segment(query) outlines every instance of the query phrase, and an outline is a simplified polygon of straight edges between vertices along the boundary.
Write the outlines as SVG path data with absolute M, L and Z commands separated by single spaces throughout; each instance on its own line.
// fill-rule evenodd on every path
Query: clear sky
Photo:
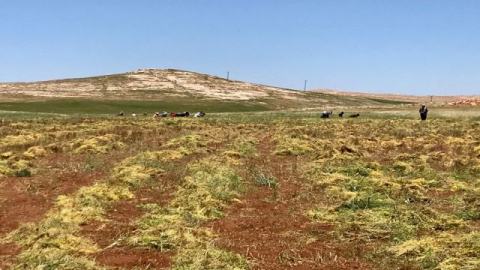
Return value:
M 307 89 L 326 88 L 351 91 L 429 95 L 480 94 L 480 0 L 330 0 L 135 0 L 0 0 L 0 81 L 32 81 L 120 73 L 141 68 L 174 68 L 222 76 L 229 72 L 233 79 L 297 89 L 302 89 L 304 80 L 308 80 Z

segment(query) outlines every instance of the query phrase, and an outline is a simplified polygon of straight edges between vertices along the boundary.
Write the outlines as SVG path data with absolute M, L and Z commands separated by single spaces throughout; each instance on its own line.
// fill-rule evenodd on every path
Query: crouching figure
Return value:
M 334 111 L 327 112 L 329 111 L 323 111 L 321 115 L 321 118 L 329 118 L 331 114 L 332 116 L 333 112 Z
M 198 118 L 203 117 L 205 117 L 205 113 L 202 111 L 196 113 L 195 112 L 194 117 Z

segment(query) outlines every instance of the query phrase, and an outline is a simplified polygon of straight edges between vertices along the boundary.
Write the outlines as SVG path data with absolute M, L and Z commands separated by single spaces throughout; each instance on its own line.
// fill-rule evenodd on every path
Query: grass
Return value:
M 372 98 L 368 98 L 371 100 L 380 103 L 384 104 L 399 105 L 406 104 L 404 105 L 416 104 L 418 103 L 412 102 L 400 101 L 394 100 L 380 99 Z
M 179 112 L 187 111 L 192 112 L 202 111 L 209 112 L 232 112 L 267 111 L 271 109 L 268 106 L 259 104 L 255 102 L 231 102 L 225 101 L 185 99 L 179 100 L 171 99 L 163 101 L 112 100 L 61 99 L 53 99 L 55 100 L 24 102 L 0 102 L 0 110 L 4 111 L 25 112 L 29 113 L 26 117 L 34 115 L 36 117 L 41 116 L 45 116 L 44 113 L 58 115 L 58 114 L 77 115 L 115 115 L 122 111 L 128 116 L 134 111 L 141 116 L 145 111 L 150 116 L 156 111 Z M 4 117 L 16 116 L 16 113 L 9 113 Z

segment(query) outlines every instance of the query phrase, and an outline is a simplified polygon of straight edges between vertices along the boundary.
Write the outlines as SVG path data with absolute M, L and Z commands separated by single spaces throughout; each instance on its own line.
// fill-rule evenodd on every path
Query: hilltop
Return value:
M 140 69 L 135 71 L 118 74 L 81 78 L 22 83 L 0 83 L 0 91 L 5 94 L 41 97 L 82 98 L 131 99 L 161 99 L 165 96 L 201 96 L 212 99 L 229 100 L 246 100 L 264 98 L 272 96 L 280 96 L 290 100 L 298 97 L 298 92 L 286 89 L 236 81 L 199 73 L 170 69 Z
M 117 102 L 124 104 L 127 100 L 135 103 L 144 102 L 155 102 L 157 107 L 172 108 L 172 110 L 183 108 L 205 108 L 211 111 L 256 111 L 286 109 L 302 110 L 307 109 L 330 109 L 338 107 L 350 107 L 381 106 L 386 104 L 381 100 L 376 100 L 366 97 L 350 97 L 307 91 L 306 92 L 283 88 L 227 79 L 215 76 L 193 72 L 171 69 L 140 69 L 135 71 L 118 74 L 91 77 L 34 82 L 0 83 L 0 101 L 7 102 L 53 102 L 57 106 L 62 103 L 58 99 L 70 101 L 75 100 L 98 102 L 110 107 Z M 4 106 L 0 105 L 0 109 L 8 109 L 13 106 Z

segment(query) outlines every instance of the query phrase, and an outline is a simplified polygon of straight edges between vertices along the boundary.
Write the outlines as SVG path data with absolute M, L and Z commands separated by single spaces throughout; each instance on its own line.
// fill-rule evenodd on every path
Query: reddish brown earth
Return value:
M 139 267 L 143 269 L 165 269 L 169 267 L 172 263 L 171 258 L 171 254 L 158 252 L 153 252 L 149 250 L 133 249 L 116 248 L 112 248 L 104 251 L 97 255 L 96 258 L 97 262 L 104 265 L 108 265 L 110 268 L 117 269 L 131 269 L 135 267 Z
M 369 269 L 373 267 L 367 262 L 361 261 L 351 256 L 358 255 L 360 248 L 355 246 L 347 247 L 337 244 L 328 233 L 332 228 L 328 225 L 310 222 L 305 213 L 314 204 L 314 200 L 320 199 L 304 195 L 313 191 L 304 189 L 305 185 L 301 185 L 301 178 L 296 170 L 298 160 L 294 157 L 278 157 L 272 154 L 274 146 L 267 138 L 260 141 L 258 152 L 262 154 L 255 161 L 258 170 L 264 168 L 280 182 L 280 187 L 276 196 L 271 188 L 252 185 L 247 194 L 242 198 L 240 203 L 233 204 L 226 211 L 226 217 L 205 225 L 211 227 L 218 236 L 216 243 L 221 248 L 242 254 L 250 261 L 252 269 Z
M 88 173 L 84 172 L 78 173 L 65 172 L 55 176 L 51 175 L 49 179 L 44 176 L 37 176 L 24 178 L 12 177 L 1 179 L 2 188 L 0 191 L 0 197 L 2 201 L 0 208 L 0 236 L 4 236 L 8 233 L 18 228 L 21 224 L 29 222 L 36 222 L 41 220 L 54 203 L 56 197 L 63 194 L 68 194 L 72 193 L 82 186 L 91 184 L 96 180 L 103 177 L 102 173 L 96 172 Z M 21 250 L 14 245 L 0 245 L 0 270 L 4 262 L 16 255 Z
M 0 196 L 2 203 L 0 206 L 0 234 L 3 235 L 19 227 L 20 223 L 35 222 L 41 220 L 46 212 L 53 204 L 57 196 L 64 194 L 69 194 L 75 191 L 80 187 L 91 184 L 96 180 L 103 177 L 103 173 L 96 172 L 88 173 L 84 172 L 76 173 L 66 172 L 53 177 L 47 180 L 44 176 L 38 176 L 22 178 L 14 177 L 5 178 L 0 180 L 3 187 L 0 191 Z
M 7 269 L 7 268 L 13 261 L 13 257 L 14 259 L 16 255 L 20 253 L 20 248 L 17 246 L 13 244 L 0 244 L 0 269 Z
M 52 206 L 59 195 L 70 194 L 76 191 L 83 186 L 91 184 L 97 180 L 103 178 L 106 174 L 104 170 L 100 171 L 84 171 L 77 169 L 85 163 L 81 159 L 63 154 L 51 154 L 37 167 L 48 168 L 31 177 L 9 177 L 0 179 L 0 237 L 4 237 L 8 233 L 16 229 L 23 223 L 34 222 L 40 221 Z M 0 244 L 0 269 L 5 268 L 14 258 L 19 253 L 21 249 L 13 244 Z
M 254 170 L 258 170 L 271 173 L 281 183 L 278 192 L 274 193 L 272 188 L 252 185 L 241 201 L 230 206 L 226 211 L 227 217 L 205 224 L 218 234 L 217 245 L 222 248 L 242 254 L 251 262 L 252 269 L 367 269 L 372 268 L 369 263 L 358 259 L 361 248 L 357 246 L 346 247 L 336 243 L 328 233 L 333 229 L 329 225 L 311 222 L 304 214 L 317 200 L 321 200 L 321 194 L 314 194 L 301 183 L 302 179 L 296 169 L 300 161 L 295 157 L 278 157 L 272 154 L 275 145 L 266 138 L 262 138 L 259 147 L 260 156 L 249 162 L 245 179 L 251 180 L 248 175 Z M 103 250 L 92 256 L 99 264 L 117 269 L 129 269 L 135 267 L 150 267 L 158 269 L 171 267 L 173 254 L 129 247 L 122 244 L 120 240 L 135 233 L 133 222 L 146 212 L 139 208 L 138 204 L 155 203 L 161 206 L 167 204 L 171 199 L 178 180 L 182 176 L 178 171 L 169 173 L 147 187 L 135 191 L 135 198 L 112 205 L 103 222 L 96 221 L 83 224 L 82 229 L 84 236 L 90 238 Z M 49 173 L 28 178 L 5 178 L 0 180 L 3 187 L 0 192 L 1 203 L 0 208 L 0 231 L 3 235 L 17 228 L 21 223 L 39 221 L 53 204 L 55 198 L 59 195 L 72 193 L 82 186 L 88 185 L 105 176 L 105 169 L 100 172 L 59 172 L 58 168 Z M 21 250 L 14 245 L 0 245 L 0 269 L 6 267 Z M 183 160 L 175 165 L 176 169 L 184 167 L 194 156 Z M 58 162 L 65 158 L 59 155 L 49 158 L 53 163 Z M 69 160 L 68 164 L 75 163 Z
M 142 216 L 145 212 L 137 207 L 140 204 L 155 203 L 161 206 L 167 204 L 171 199 L 173 193 L 157 190 L 151 190 L 143 189 L 135 192 L 135 198 L 128 201 L 123 201 L 113 205 L 111 210 L 106 214 L 107 222 L 92 222 L 83 226 L 82 230 L 84 235 L 94 241 L 103 250 L 93 256 L 98 264 L 115 268 L 147 267 L 148 266 L 157 269 L 165 268 L 171 266 L 171 253 L 163 253 L 152 250 L 145 250 L 123 246 L 120 242 L 122 238 L 135 234 L 135 226 L 132 222 Z
M 135 234 L 136 227 L 133 223 L 146 212 L 136 206 L 142 204 L 156 204 L 160 206 L 164 206 L 168 204 L 173 197 L 178 180 L 183 176 L 179 169 L 186 166 L 186 164 L 197 156 L 193 155 L 177 162 L 173 170 L 144 188 L 134 191 L 135 196 L 132 200 L 122 201 L 113 205 L 106 215 L 107 222 L 94 221 L 83 225 L 82 230 L 84 236 L 93 240 L 103 250 L 93 256 L 98 264 L 116 269 L 128 269 L 134 267 L 152 267 L 156 269 L 162 269 L 171 267 L 173 253 L 129 247 L 121 243 L 121 239 Z

